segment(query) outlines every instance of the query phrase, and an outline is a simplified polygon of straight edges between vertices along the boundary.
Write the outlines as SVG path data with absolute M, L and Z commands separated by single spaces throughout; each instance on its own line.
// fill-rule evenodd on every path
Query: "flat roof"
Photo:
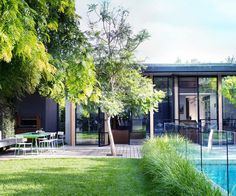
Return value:
M 236 75 L 236 64 L 220 63 L 202 63 L 198 64 L 144 64 L 147 66 L 145 70 L 144 71 L 145 74 L 150 75 L 196 75 L 224 75 Z

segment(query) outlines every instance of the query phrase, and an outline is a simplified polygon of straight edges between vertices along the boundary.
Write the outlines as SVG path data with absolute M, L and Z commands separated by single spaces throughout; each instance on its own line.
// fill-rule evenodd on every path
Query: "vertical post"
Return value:
M 70 145 L 74 146 L 75 144 L 75 107 L 73 103 L 72 103 L 68 100 L 66 100 L 65 117 L 65 140 L 68 145 Z
M 71 144 L 73 146 L 75 146 L 75 104 L 73 103 L 71 103 L 70 108 L 70 117 L 71 115 L 70 122 L 70 126 Z
M 104 136 L 104 143 L 109 144 L 110 143 L 108 133 L 108 125 L 109 124 L 105 123 L 105 119 L 109 118 L 108 117 L 107 114 L 104 114 L 104 134 L 103 132 Z
M 187 127 L 184 127 L 185 131 L 185 159 L 188 159 L 187 154 L 188 154 L 187 150 L 188 152 L 187 146 L 187 142 L 188 138 L 187 133 Z
M 174 115 L 175 123 L 177 124 L 179 123 L 178 119 L 179 121 L 179 100 L 178 85 L 178 78 L 176 75 L 174 78 Z
M 153 109 L 152 107 L 150 110 L 150 139 L 153 139 L 154 137 L 154 116 L 153 118 L 154 114 Z
M 200 154 L 201 168 L 201 173 L 203 170 L 203 161 L 202 158 L 203 160 L 202 154 L 202 150 L 203 138 L 203 134 L 202 136 L 203 132 L 201 131 L 202 132 L 198 131 L 199 135 L 200 133 L 201 139 L 200 150 Z
M 150 109 L 150 139 L 153 139 L 154 137 L 154 114 L 152 106 Z M 151 76 L 151 79 L 153 83 L 153 76 Z M 152 89 L 153 91 L 153 87 L 152 85 Z
M 227 169 L 227 195 L 229 195 L 229 166 L 228 151 L 228 132 L 227 131 L 225 132 L 226 136 L 226 151 L 227 165 L 226 163 Z
M 219 130 L 223 130 L 223 111 L 222 107 L 223 109 L 222 98 L 222 76 L 220 75 L 218 75 L 218 128 Z

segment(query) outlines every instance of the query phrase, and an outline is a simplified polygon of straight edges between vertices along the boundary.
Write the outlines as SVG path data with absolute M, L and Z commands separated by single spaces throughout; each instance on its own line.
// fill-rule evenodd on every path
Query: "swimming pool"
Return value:
M 226 164 L 218 163 L 220 164 L 214 163 L 206 163 L 208 164 L 203 164 L 203 172 L 214 182 L 218 185 L 225 190 L 227 190 L 227 166 Z M 236 163 L 232 164 L 229 164 L 229 189 L 232 196 L 236 196 Z M 200 171 L 201 167 L 198 163 L 197 167 Z

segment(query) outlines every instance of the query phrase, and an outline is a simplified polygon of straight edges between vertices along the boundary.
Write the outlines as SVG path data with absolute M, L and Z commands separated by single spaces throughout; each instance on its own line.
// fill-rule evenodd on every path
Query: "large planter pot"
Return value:
M 115 144 L 129 144 L 129 130 L 112 130 L 113 135 Z

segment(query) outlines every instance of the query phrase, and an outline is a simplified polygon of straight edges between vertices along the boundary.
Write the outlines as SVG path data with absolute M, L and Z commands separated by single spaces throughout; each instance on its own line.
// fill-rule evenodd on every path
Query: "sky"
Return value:
M 148 32 L 152 36 L 139 47 L 136 54 L 138 58 L 142 60 L 145 59 L 145 63 L 175 63 L 178 58 L 184 63 L 192 59 L 196 59 L 202 63 L 211 63 L 224 62 L 227 57 L 230 56 L 236 55 L 236 0 L 110 0 L 111 6 L 121 6 L 129 10 L 130 14 L 128 20 L 135 33 L 145 28 Z M 87 26 L 87 18 L 86 14 L 87 10 L 87 5 L 93 3 L 99 3 L 101 0 L 76 0 L 76 9 L 78 14 L 82 17 L 81 22 L 81 29 L 85 30 Z

